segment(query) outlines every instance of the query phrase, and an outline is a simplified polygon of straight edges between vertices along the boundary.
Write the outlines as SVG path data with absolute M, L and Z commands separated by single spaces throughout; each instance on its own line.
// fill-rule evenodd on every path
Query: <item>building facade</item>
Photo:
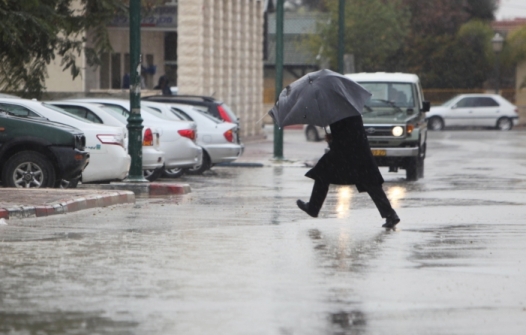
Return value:
M 241 135 L 245 137 L 262 136 L 262 127 L 259 121 L 267 112 L 263 107 L 263 26 L 264 4 L 262 0 L 167 0 L 163 5 L 157 6 L 141 19 L 141 44 L 143 95 L 157 93 L 154 89 L 163 75 L 170 79 L 170 86 L 176 86 L 179 94 L 204 95 L 211 96 L 226 103 L 240 118 Z M 123 16 L 114 19 L 108 26 L 110 40 L 113 50 L 112 54 L 103 55 L 101 65 L 96 68 L 87 67 L 84 56 L 79 57 L 84 69 L 81 76 L 72 81 L 69 72 L 63 72 L 60 66 L 60 59 L 56 59 L 48 69 L 49 76 L 46 82 L 47 91 L 70 95 L 87 95 L 108 94 L 124 96 L 127 92 L 127 81 L 129 69 L 129 19 Z

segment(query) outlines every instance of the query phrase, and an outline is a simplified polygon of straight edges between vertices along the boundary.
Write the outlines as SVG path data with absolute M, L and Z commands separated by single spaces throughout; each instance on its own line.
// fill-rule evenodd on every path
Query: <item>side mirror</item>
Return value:
M 423 107 L 421 111 L 423 112 L 427 112 L 430 111 L 430 107 L 431 105 L 429 101 L 423 101 Z

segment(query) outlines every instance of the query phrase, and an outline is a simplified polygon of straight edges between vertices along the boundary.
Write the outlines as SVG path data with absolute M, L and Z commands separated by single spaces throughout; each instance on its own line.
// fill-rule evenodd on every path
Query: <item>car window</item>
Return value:
M 176 108 L 176 111 L 186 119 L 190 121 L 194 121 L 188 114 L 181 110 Z
M 122 114 L 122 115 L 127 117 L 129 113 L 127 109 L 121 106 L 113 104 L 108 104 L 104 103 L 103 105 L 112 109 Z
M 236 115 L 229 106 L 224 103 L 220 105 L 229 115 L 230 116 L 232 121 L 234 122 L 238 120 L 238 117 Z
M 29 109 L 22 106 L 10 104 L 2 103 L 0 103 L 0 108 L 4 109 L 12 114 L 19 116 L 24 116 L 41 117 L 41 116 L 33 112 Z
M 464 108 L 475 107 L 477 98 L 471 97 L 467 97 L 457 101 L 459 102 L 455 105 L 459 108 Z
M 198 108 L 193 108 L 193 110 L 201 114 L 212 121 L 217 124 L 224 122 L 223 120 L 216 117 L 208 112 Z
M 44 103 L 42 103 L 42 107 L 43 106 L 50 109 L 73 118 L 87 123 L 93 123 L 93 122 L 85 118 L 79 117 L 68 112 L 61 108 L 50 104 Z
M 80 106 L 60 105 L 56 105 L 59 107 L 69 113 L 82 118 L 87 119 L 92 122 L 101 124 L 103 123 L 101 119 L 92 112 L 85 108 Z
M 479 107 L 492 107 L 499 106 L 499 105 L 493 98 L 487 97 L 478 97 L 476 101 L 476 105 Z
M 145 106 L 148 108 L 158 113 L 162 114 L 162 111 L 159 109 L 155 107 L 149 106 Z
M 179 118 L 179 119 L 185 121 L 190 119 L 187 118 L 181 113 L 180 112 L 177 108 L 172 107 L 170 110 L 175 116 Z
M 127 123 L 127 114 L 123 114 L 125 113 L 123 111 L 112 108 L 105 105 L 99 107 L 120 121 L 124 123 Z

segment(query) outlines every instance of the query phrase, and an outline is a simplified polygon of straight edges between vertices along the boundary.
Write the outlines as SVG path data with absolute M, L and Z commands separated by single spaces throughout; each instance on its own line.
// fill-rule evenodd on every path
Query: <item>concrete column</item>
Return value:
M 214 57 L 213 34 L 213 4 L 213 0 L 203 0 L 203 27 L 204 25 L 203 34 L 203 65 L 203 76 L 204 74 L 203 83 L 202 94 L 207 95 L 212 95 L 214 90 L 212 86 L 213 82 L 212 75 L 213 77 L 213 61 Z
M 178 3 L 178 82 L 178 87 L 180 94 L 204 94 L 204 82 L 205 78 L 204 67 L 204 49 L 205 47 L 204 34 L 205 27 L 204 22 L 203 8 L 205 4 L 204 0 L 180 0 Z
M 212 95 L 228 104 L 241 119 L 241 137 L 257 135 L 262 133 L 261 124 L 254 124 L 262 117 L 263 73 L 262 48 L 263 34 L 263 16 L 261 0 L 179 0 L 178 22 L 178 85 L 180 94 Z

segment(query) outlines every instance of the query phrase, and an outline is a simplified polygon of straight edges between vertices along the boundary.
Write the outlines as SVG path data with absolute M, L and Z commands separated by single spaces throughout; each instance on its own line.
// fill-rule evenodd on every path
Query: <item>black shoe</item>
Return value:
M 315 218 L 319 215 L 317 213 L 313 213 L 313 212 L 309 210 L 309 205 L 308 201 L 307 203 L 303 201 L 298 199 L 297 202 L 296 201 L 298 207 L 312 217 L 316 217 Z
M 394 228 L 400 221 L 400 219 L 396 213 L 395 213 L 387 217 L 386 218 L 386 223 L 382 225 L 382 227 L 387 228 Z

